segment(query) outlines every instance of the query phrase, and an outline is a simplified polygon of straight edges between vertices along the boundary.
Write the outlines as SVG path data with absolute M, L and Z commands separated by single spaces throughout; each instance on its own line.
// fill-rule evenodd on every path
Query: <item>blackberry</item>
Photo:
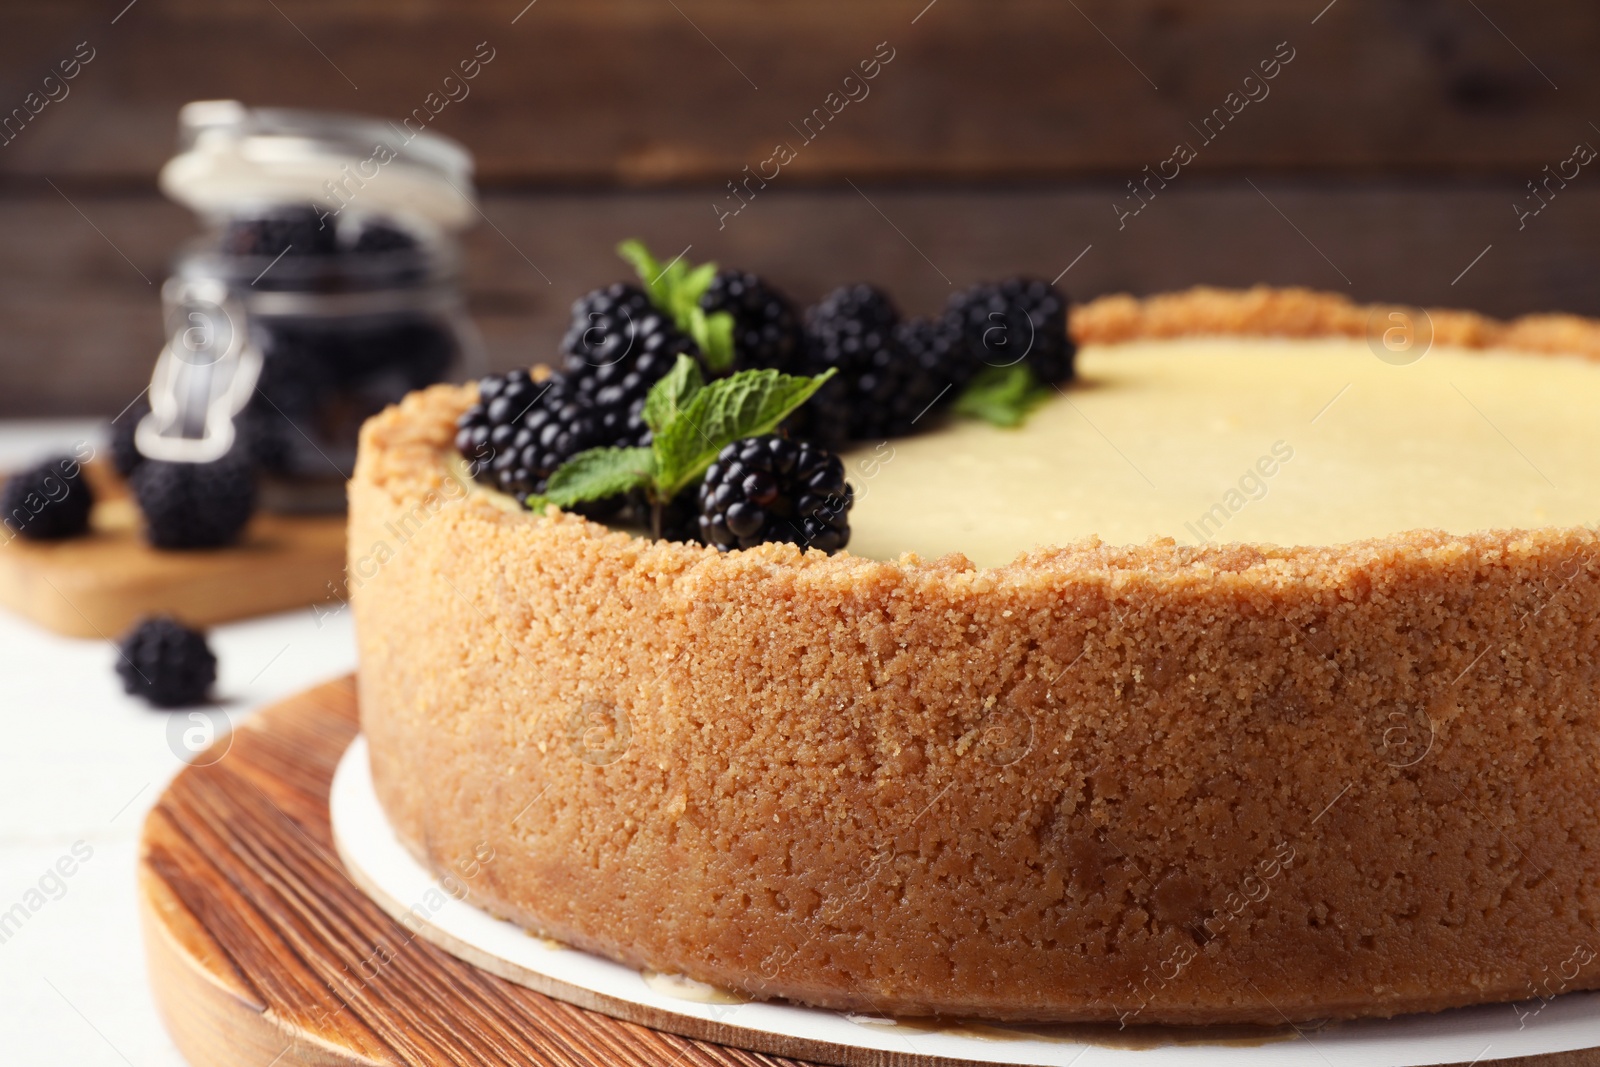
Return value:
M 602 443 L 620 446 L 641 446 L 650 443 L 651 435 L 642 418 L 642 410 L 650 389 L 671 370 L 680 354 L 697 355 L 693 341 L 657 313 L 652 312 L 635 321 L 634 343 L 620 358 L 598 365 L 584 365 L 569 356 L 567 376 L 590 405 L 598 422 Z
M 383 254 L 415 250 L 419 244 L 413 235 L 392 223 L 381 219 L 367 221 L 361 226 L 354 240 L 350 245 L 350 250 L 357 254 Z
M 387 219 L 377 218 L 356 222 L 353 237 L 348 224 L 340 238 L 341 251 L 347 251 L 350 257 L 340 265 L 351 274 L 351 284 L 358 287 L 415 287 L 425 283 L 432 269 L 431 257 L 423 247 L 418 236 Z
M 406 393 L 442 380 L 458 350 L 453 332 L 426 317 L 394 315 L 356 320 L 338 329 L 325 330 L 316 347 L 317 354 L 328 363 L 328 373 L 336 385 L 358 394 L 371 393 L 375 401 L 363 418 L 402 398 Z
M 726 310 L 734 321 L 733 347 L 735 360 L 732 369 L 769 368 L 792 373 L 804 354 L 804 334 L 797 311 L 789 298 L 753 273 L 739 271 L 719 271 L 698 303 L 707 315 Z
M 848 512 L 853 503 L 853 488 L 846 482 L 843 464 L 838 456 L 809 442 L 793 441 L 778 434 L 738 440 L 723 448 L 707 471 L 699 492 L 700 530 L 704 542 L 721 550 L 744 549 L 767 542 L 789 542 L 831 553 L 844 549 L 849 539 Z
M 248 447 L 236 447 L 220 459 L 207 463 L 182 463 L 146 459 L 134 473 L 129 485 L 144 518 L 146 540 L 158 549 L 186 549 L 220 547 L 237 540 L 255 508 L 255 472 Z
M 936 398 L 941 407 L 954 401 L 979 368 L 963 343 L 959 323 L 952 315 L 905 320 L 898 325 L 895 335 L 908 360 L 919 368 L 920 372 L 930 377 L 937 385 Z
M 295 257 L 330 256 L 338 252 L 335 226 L 322 217 L 322 213 L 316 206 L 306 205 L 276 208 L 258 216 L 233 219 L 228 224 L 221 238 L 221 251 L 230 255 L 274 258 L 282 254 Z
M 267 474 L 282 476 L 326 469 L 327 461 L 311 442 L 320 437 L 319 416 L 335 394 L 332 364 L 317 332 L 293 323 L 262 319 L 255 324 L 254 336 L 262 355 L 261 370 L 251 398 L 234 422 L 258 467 Z
M 460 416 L 455 447 L 469 463 L 476 479 L 520 500 L 543 490 L 548 478 L 560 465 L 578 453 L 605 443 L 600 419 L 592 403 L 567 375 L 555 374 L 543 382 L 535 382 L 527 370 L 515 370 L 506 375 L 487 377 L 480 382 L 479 401 Z
M 251 398 L 236 422 L 262 470 L 272 475 L 327 476 L 330 460 L 348 477 L 354 458 L 353 442 L 361 422 L 414 390 L 444 379 L 459 350 L 453 333 L 425 316 L 394 312 L 337 322 L 305 318 L 259 317 L 253 325 L 253 336 L 262 354 L 262 368 Z
M 650 388 L 674 367 L 678 354 L 699 355 L 693 341 L 652 305 L 646 293 L 637 286 L 621 282 L 590 292 L 573 304 L 571 325 L 563 340 L 566 375 L 598 421 L 599 444 L 638 447 L 650 443 L 650 434 L 640 415 Z
M 636 285 L 619 282 L 604 288 L 594 290 L 574 302 L 571 313 L 571 324 L 562 342 L 562 349 L 567 355 L 566 364 L 569 370 L 580 370 L 605 366 L 620 361 L 630 353 L 638 341 L 639 324 L 650 316 L 662 321 L 644 291 Z
M 112 466 L 122 478 L 127 479 L 144 458 L 135 445 L 135 434 L 139 423 L 150 411 L 148 400 L 141 396 L 110 423 L 108 449 Z
M 14 474 L 0 488 L 0 519 L 16 536 L 35 541 L 57 541 L 79 536 L 87 532 L 93 503 L 93 496 L 79 462 L 72 457 L 63 455 Z
M 894 437 L 908 433 L 946 384 L 910 357 L 895 334 L 900 315 L 887 296 L 872 286 L 861 284 L 836 289 L 806 313 L 807 348 L 804 371 L 814 375 L 835 367 L 839 373 L 806 404 L 805 435 L 832 446 L 850 439 Z
M 1073 376 L 1076 347 L 1067 330 L 1067 297 L 1051 284 L 1037 279 L 1013 278 L 994 284 L 981 284 L 951 297 L 950 311 L 958 319 L 968 353 L 979 370 L 984 366 L 1006 367 L 1024 361 L 1046 384 L 1067 381 Z
M 143 618 L 119 642 L 120 655 L 116 668 L 126 692 L 143 698 L 155 706 L 165 708 L 193 705 L 203 702 L 215 680 L 217 661 L 202 633 L 184 626 L 168 615 Z

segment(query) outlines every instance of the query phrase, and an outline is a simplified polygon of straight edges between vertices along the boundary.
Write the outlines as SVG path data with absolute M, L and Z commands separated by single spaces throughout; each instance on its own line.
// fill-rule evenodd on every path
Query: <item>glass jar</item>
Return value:
M 476 216 L 469 154 L 443 137 L 366 119 L 309 112 L 244 108 L 235 102 L 200 102 L 182 109 L 181 151 L 162 172 L 163 191 L 200 214 L 206 232 L 183 251 L 164 290 L 169 340 L 162 359 L 183 371 L 152 377 L 151 415 L 137 437 L 141 451 L 214 458 L 215 446 L 200 450 L 192 427 L 216 423 L 218 411 L 232 408 L 234 447 L 246 447 L 262 476 L 262 504 L 276 510 L 335 510 L 343 506 L 345 481 L 353 470 L 358 430 L 363 420 L 417 388 L 482 373 L 482 348 L 461 297 L 458 233 Z M 241 339 L 240 364 L 255 373 L 246 399 L 239 400 L 239 374 L 197 374 L 190 365 L 213 360 L 208 341 L 214 326 Z

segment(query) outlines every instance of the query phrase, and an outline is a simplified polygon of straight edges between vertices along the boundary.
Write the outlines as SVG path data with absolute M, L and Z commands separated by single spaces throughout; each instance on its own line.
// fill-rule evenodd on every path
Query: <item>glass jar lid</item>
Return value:
M 282 203 L 313 203 L 336 215 L 348 208 L 363 214 L 385 214 L 412 219 L 450 232 L 466 228 L 477 214 L 471 154 L 453 140 L 415 127 L 411 119 L 396 123 L 354 115 L 275 108 L 248 108 L 234 100 L 190 102 L 180 110 L 180 152 L 161 169 L 160 187 L 167 196 L 205 216 L 226 217 Z

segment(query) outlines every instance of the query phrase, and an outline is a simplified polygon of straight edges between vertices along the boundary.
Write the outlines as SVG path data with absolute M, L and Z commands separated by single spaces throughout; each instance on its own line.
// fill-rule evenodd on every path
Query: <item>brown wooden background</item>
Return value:
M 140 389 L 159 342 L 158 283 L 193 221 L 154 192 L 154 172 L 171 152 L 177 106 L 207 96 L 399 116 L 418 106 L 483 41 L 496 57 L 433 124 L 477 153 L 487 220 L 469 235 L 469 297 L 497 368 L 549 360 L 574 296 L 623 272 L 609 250 L 623 236 L 768 273 L 804 299 L 860 277 L 885 284 L 910 312 L 932 309 L 954 286 L 1016 270 L 1056 277 L 1075 295 L 1268 282 L 1343 290 L 1355 298 L 1466 306 L 1501 314 L 1557 309 L 1599 314 L 1600 161 L 1589 165 L 1520 230 L 1513 205 L 1581 140 L 1600 146 L 1600 11 L 1588 4 L 1515 4 L 1505 0 L 934 0 L 443 0 L 63 0 L 0 7 L 0 115 L 18 105 L 83 40 L 96 57 L 0 154 L 0 415 L 113 412 Z M 861 101 L 849 105 L 736 217 L 717 227 L 726 182 L 765 159 L 855 66 L 885 40 L 896 51 Z M 1213 143 L 1202 145 L 1192 128 L 1284 41 L 1296 57 Z M 1112 206 L 1144 167 L 1166 159 L 1180 139 L 1200 146 L 1199 157 L 1120 230 Z

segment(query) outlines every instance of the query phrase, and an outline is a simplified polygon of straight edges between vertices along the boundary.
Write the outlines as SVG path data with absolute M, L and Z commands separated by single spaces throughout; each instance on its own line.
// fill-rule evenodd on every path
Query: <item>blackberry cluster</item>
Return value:
M 117 671 L 122 680 L 125 692 L 142 697 L 156 707 L 167 708 L 194 705 L 204 701 L 216 677 L 217 661 L 202 633 L 184 626 L 168 615 L 142 619 L 120 641 Z
M 549 476 L 568 458 L 603 443 L 600 418 L 582 393 L 567 376 L 556 374 L 544 381 L 534 381 L 529 371 L 515 370 L 506 375 L 487 377 L 480 382 L 478 401 L 458 421 L 456 448 L 471 466 L 474 477 L 520 500 L 542 491 Z
M 262 355 L 262 368 L 251 399 L 237 418 L 238 429 L 262 470 L 272 475 L 326 477 L 330 459 L 348 474 L 354 456 L 347 442 L 354 439 L 359 423 L 409 392 L 445 378 L 457 351 L 455 337 L 429 317 L 399 313 L 335 322 L 306 318 L 261 319 L 255 323 L 254 337 Z
M 218 460 L 207 463 L 183 463 L 146 459 L 134 470 L 129 486 L 144 517 L 146 540 L 158 549 L 188 549 L 220 547 L 236 542 L 253 513 L 256 499 L 255 467 L 248 449 L 237 447 Z
M 1067 330 L 1067 297 L 1052 285 L 1039 279 L 1013 278 L 999 283 L 979 285 L 952 297 L 949 310 L 959 324 L 966 349 L 978 370 L 984 366 L 1007 367 L 1024 361 L 1044 383 L 1065 382 L 1073 377 L 1076 347 Z
M 304 464 L 308 443 L 322 437 L 316 415 L 336 389 L 331 357 L 338 351 L 325 342 L 322 332 L 292 323 L 257 322 L 253 335 L 262 355 L 261 370 L 250 400 L 236 418 L 236 429 L 260 469 L 269 475 L 290 476 Z
M 830 446 L 854 439 L 892 437 L 907 434 L 948 383 L 908 354 L 897 334 L 901 316 L 887 296 L 870 285 L 858 284 L 837 289 L 806 313 L 807 348 L 804 372 L 813 376 L 834 367 L 839 373 L 802 410 L 808 417 L 801 432 Z
M 699 356 L 693 341 L 662 316 L 652 311 L 633 321 L 632 344 L 621 355 L 602 363 L 590 364 L 582 356 L 569 353 L 567 359 L 567 377 L 584 397 L 600 422 L 600 432 L 605 444 L 640 446 L 650 443 L 651 435 L 642 418 L 642 410 L 650 389 L 673 368 L 679 355 Z
M 93 503 L 93 496 L 79 462 L 70 456 L 61 456 L 14 474 L 0 488 L 0 519 L 16 536 L 35 541 L 55 541 L 79 536 L 87 532 Z
M 419 246 L 414 236 L 392 223 L 378 219 L 369 221 L 362 225 L 350 247 L 350 251 L 357 254 L 384 254 L 415 251 Z
M 571 326 L 563 341 L 564 369 L 537 383 L 525 369 L 481 380 L 479 401 L 458 420 L 457 449 L 473 465 L 474 477 L 521 500 L 543 491 L 550 475 L 564 462 L 586 449 L 603 446 L 645 446 L 652 438 L 641 414 L 650 389 L 673 368 L 679 354 L 698 355 L 693 341 L 656 310 L 639 287 L 620 283 L 588 293 L 573 304 Z
M 946 315 L 928 318 L 920 317 L 902 321 L 896 328 L 896 339 L 904 351 L 907 361 L 939 385 L 938 402 L 940 407 L 953 401 L 979 368 L 964 344 L 958 322 L 953 315 Z
M 792 374 L 804 355 L 805 339 L 798 313 L 789 298 L 753 273 L 741 271 L 719 271 L 698 303 L 707 314 L 727 311 L 733 319 L 734 370 L 769 368 Z
M 336 229 L 315 206 L 309 205 L 282 207 L 260 216 L 231 219 L 222 235 L 221 251 L 228 255 L 276 257 L 281 254 L 294 257 L 331 256 L 338 252 Z
M 615 364 L 625 359 L 638 343 L 642 324 L 647 319 L 661 320 L 645 292 L 636 285 L 619 282 L 604 288 L 594 290 L 575 301 L 571 310 L 571 324 L 562 342 L 569 369 L 584 370 Z
M 749 548 L 767 542 L 789 542 L 831 553 L 844 549 L 849 539 L 848 513 L 853 503 L 853 488 L 846 482 L 843 464 L 838 456 L 809 442 L 791 440 L 778 434 L 737 440 L 723 449 L 708 469 L 699 492 L 700 534 L 705 543 L 724 551 Z
M 524 369 L 480 381 L 480 398 L 458 421 L 456 448 L 473 466 L 474 477 L 519 499 L 542 492 L 550 475 L 570 458 L 587 449 L 603 446 L 644 446 L 652 435 L 642 419 L 642 409 L 651 387 L 672 368 L 679 353 L 694 351 L 687 339 L 656 331 L 632 358 L 579 372 L 554 373 L 539 383 Z

